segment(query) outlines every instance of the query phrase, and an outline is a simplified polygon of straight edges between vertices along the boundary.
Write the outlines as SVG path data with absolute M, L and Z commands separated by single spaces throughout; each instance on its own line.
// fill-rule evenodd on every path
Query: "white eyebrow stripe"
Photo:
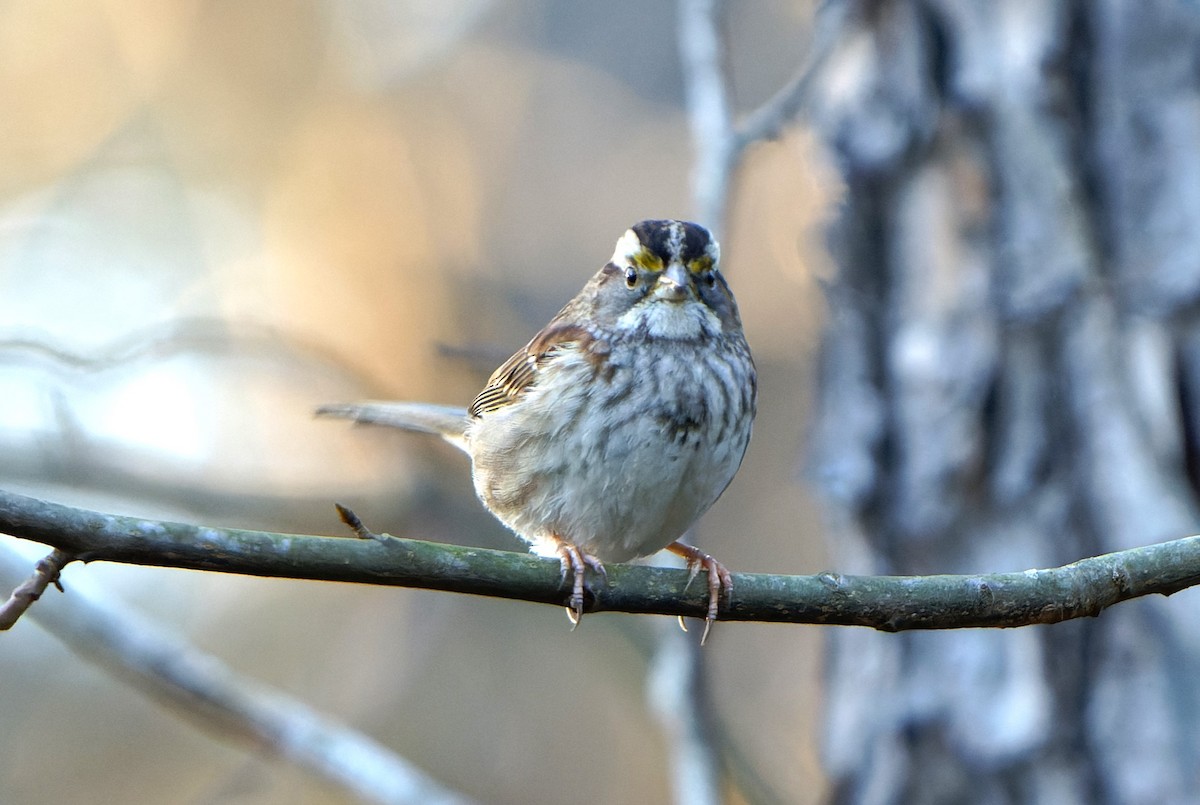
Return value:
M 641 247 L 641 243 L 634 231 L 631 229 L 625 232 L 622 237 L 618 240 L 611 262 L 623 268 L 627 268 L 631 266 L 630 257 L 635 254 Z

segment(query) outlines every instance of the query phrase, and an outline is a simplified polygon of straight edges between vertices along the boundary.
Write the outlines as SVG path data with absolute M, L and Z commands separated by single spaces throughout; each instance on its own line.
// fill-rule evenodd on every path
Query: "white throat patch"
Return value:
M 721 333 L 720 319 L 705 305 L 697 302 L 681 303 L 647 298 L 644 303 L 636 305 L 618 319 L 617 326 L 624 331 L 633 332 L 643 328 L 649 336 L 678 340 L 692 340 L 704 337 L 715 337 Z

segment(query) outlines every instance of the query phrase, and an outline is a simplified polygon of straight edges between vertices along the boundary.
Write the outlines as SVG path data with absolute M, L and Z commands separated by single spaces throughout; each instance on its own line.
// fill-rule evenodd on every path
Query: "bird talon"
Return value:
M 571 622 L 573 631 L 578 625 L 584 612 L 586 582 L 585 581 L 587 567 L 591 568 L 604 578 L 607 585 L 607 573 L 602 563 L 595 557 L 581 550 L 574 544 L 561 539 L 556 546 L 560 561 L 562 581 L 566 581 L 568 574 L 573 576 L 571 593 L 566 608 L 568 618 Z
M 668 546 L 668 550 L 682 557 L 686 560 L 689 573 L 688 580 L 683 589 L 687 589 L 702 567 L 708 572 L 708 587 L 709 599 L 705 619 L 705 627 L 701 637 L 701 646 L 705 643 L 713 623 L 718 617 L 721 599 L 731 600 L 733 587 L 732 576 L 724 566 L 710 555 L 684 543 L 676 542 Z
M 589 554 L 580 553 L 586 565 L 591 568 L 601 576 L 606 586 L 608 582 L 607 572 L 603 564 L 595 557 Z

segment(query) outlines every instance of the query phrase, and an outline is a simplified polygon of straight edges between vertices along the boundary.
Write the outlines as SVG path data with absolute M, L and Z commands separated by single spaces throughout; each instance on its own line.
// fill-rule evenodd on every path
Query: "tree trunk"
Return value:
M 826 4 L 817 29 L 829 49 L 814 87 L 812 120 L 836 157 L 846 181 L 846 199 L 829 238 L 838 269 L 827 285 L 829 316 L 822 344 L 817 416 L 810 447 L 812 475 L 828 503 L 836 571 L 916 574 L 1021 570 L 1196 533 L 1200 444 L 1200 4 L 1170 0 L 943 0 Z M 825 757 L 836 803 L 1200 802 L 1200 631 L 1194 594 L 1173 599 L 1133 601 L 1090 621 L 1016 630 L 887 635 L 852 629 L 830 630 Z

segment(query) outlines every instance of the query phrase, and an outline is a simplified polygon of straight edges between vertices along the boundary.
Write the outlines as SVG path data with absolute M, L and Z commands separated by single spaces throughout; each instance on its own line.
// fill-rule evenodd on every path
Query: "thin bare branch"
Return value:
M 707 665 L 703 660 L 700 642 L 695 635 L 676 629 L 674 624 L 665 624 L 667 631 L 659 642 L 650 670 L 646 694 L 667 737 L 672 756 L 672 783 L 676 802 L 703 805 L 721 803 L 723 762 L 713 705 L 708 684 Z
M 252 575 L 425 588 L 564 606 L 569 591 L 561 588 L 560 563 L 524 554 L 389 537 L 383 541 L 284 534 L 200 526 L 99 513 L 0 491 L 0 531 L 56 547 L 84 561 L 100 560 Z M 1089 558 L 1058 568 L 994 574 L 922 576 L 879 576 L 734 574 L 734 594 L 721 620 L 868 626 L 886 631 L 980 627 L 1011 627 L 1042 624 L 1095 615 L 1115 603 L 1150 594 L 1168 595 L 1200 583 L 1200 535 Z M 707 608 L 707 592 L 688 587 L 686 570 L 615 564 L 608 566 L 608 584 L 596 585 L 584 611 L 607 611 L 703 618 Z
M 15 588 L 7 601 L 0 606 L 0 631 L 9 630 L 29 608 L 38 599 L 52 583 L 61 591 L 59 579 L 62 570 L 74 557 L 60 550 L 56 549 L 38 562 L 32 576 Z
M 720 17 L 724 5 L 722 0 L 681 0 L 679 6 L 679 41 L 688 116 L 695 153 L 692 174 L 692 191 L 696 217 L 719 233 L 723 228 L 729 193 L 729 183 L 736 161 L 732 106 L 725 63 L 725 45 L 720 29 Z
M 744 150 L 755 142 L 778 138 L 787 125 L 795 121 L 810 95 L 814 78 L 820 70 L 828 49 L 824 49 L 816 52 L 787 83 L 757 109 L 745 116 L 735 131 L 733 147 L 735 154 L 739 157 Z
M 309 708 L 301 702 L 240 675 L 216 659 L 120 607 L 89 594 L 85 585 L 72 586 L 70 594 L 32 609 L 28 616 L 79 654 L 112 670 L 199 721 L 203 726 L 226 735 L 233 734 L 266 751 L 318 775 L 365 801 L 385 803 L 466 803 L 468 799 L 442 786 L 416 767 L 365 736 Z M 0 578 L 20 576 L 22 560 L 0 545 Z

